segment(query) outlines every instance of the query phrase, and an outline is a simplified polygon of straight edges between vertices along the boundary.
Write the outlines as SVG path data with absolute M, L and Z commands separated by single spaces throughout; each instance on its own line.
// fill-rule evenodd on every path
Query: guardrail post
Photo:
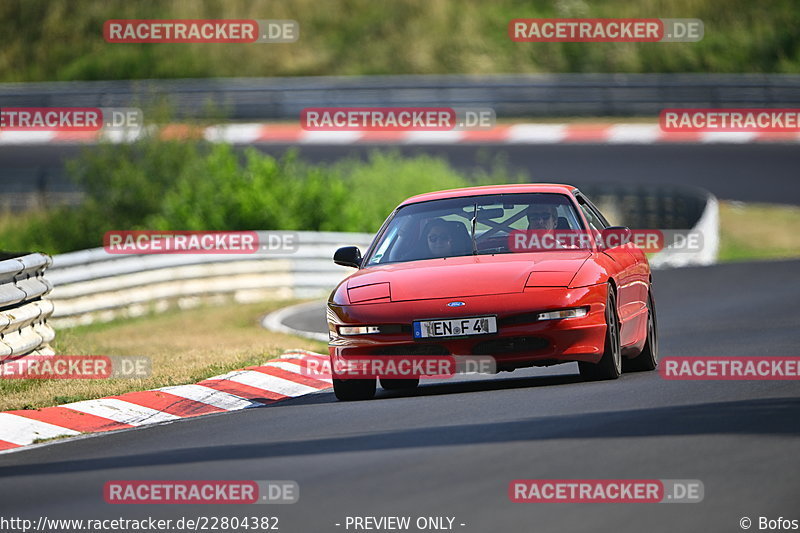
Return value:
M 52 258 L 39 252 L 15 257 L 0 261 L 0 365 L 4 360 L 20 358 L 32 354 L 53 354 L 48 342 L 54 337 L 55 333 L 47 323 L 47 318 L 52 314 L 53 308 L 52 304 L 43 298 L 52 290 L 52 285 L 44 278 L 44 272 L 52 263 Z

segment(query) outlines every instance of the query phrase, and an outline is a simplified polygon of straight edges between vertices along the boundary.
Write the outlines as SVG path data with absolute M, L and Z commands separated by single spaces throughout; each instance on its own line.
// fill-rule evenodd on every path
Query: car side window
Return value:
M 386 236 L 382 241 L 378 249 L 374 252 L 373 256 L 373 260 L 375 263 L 379 263 L 383 260 L 385 255 L 390 251 L 390 245 L 396 244 L 395 235 L 399 230 L 399 225 L 396 225 L 387 231 Z
M 598 231 L 602 230 L 605 226 L 599 218 L 588 205 L 584 202 L 582 198 L 578 198 L 579 206 L 581 210 L 586 218 L 589 225 L 593 230 Z

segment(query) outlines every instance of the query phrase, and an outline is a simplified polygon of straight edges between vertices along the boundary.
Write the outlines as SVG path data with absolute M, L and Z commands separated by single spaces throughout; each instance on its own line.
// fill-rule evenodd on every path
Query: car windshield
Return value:
M 530 230 L 547 231 L 584 229 L 572 203 L 566 195 L 554 193 L 526 193 L 477 196 L 437 200 L 407 205 L 397 210 L 390 220 L 365 264 L 370 265 L 470 255 L 482 255 L 508 253 L 513 251 L 509 244 L 511 233 Z

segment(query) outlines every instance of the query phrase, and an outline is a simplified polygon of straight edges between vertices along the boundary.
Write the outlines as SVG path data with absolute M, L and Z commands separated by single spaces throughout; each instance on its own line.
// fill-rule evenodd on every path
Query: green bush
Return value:
M 87 151 L 67 165 L 69 173 L 87 195 L 81 206 L 31 214 L 0 224 L 0 241 L 5 249 L 45 251 L 55 253 L 100 246 L 104 232 L 111 230 L 291 230 L 374 232 L 399 202 L 412 195 L 437 190 L 482 184 L 514 182 L 522 179 L 505 173 L 500 166 L 490 173 L 468 176 L 456 171 L 444 159 L 423 155 L 403 158 L 398 152 L 372 152 L 365 161 L 353 158 L 330 164 L 309 164 L 291 150 L 279 159 L 249 147 L 243 153 L 226 144 L 210 144 L 199 141 L 182 142 L 161 140 L 154 134 L 132 144 L 104 144 Z

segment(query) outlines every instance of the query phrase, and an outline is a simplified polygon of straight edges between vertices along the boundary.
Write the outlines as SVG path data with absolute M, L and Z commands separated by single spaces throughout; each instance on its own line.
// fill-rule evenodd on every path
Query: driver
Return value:
M 533 204 L 528 207 L 526 214 L 529 230 L 543 230 L 552 231 L 556 229 L 557 221 L 557 213 L 556 206 L 552 204 Z
M 532 242 L 536 242 L 539 249 L 546 250 L 572 248 L 562 241 L 565 237 L 564 232 L 557 232 L 558 216 L 556 204 L 545 203 L 547 204 L 533 204 L 528 207 L 526 211 L 526 216 L 528 223 L 528 228 Z

